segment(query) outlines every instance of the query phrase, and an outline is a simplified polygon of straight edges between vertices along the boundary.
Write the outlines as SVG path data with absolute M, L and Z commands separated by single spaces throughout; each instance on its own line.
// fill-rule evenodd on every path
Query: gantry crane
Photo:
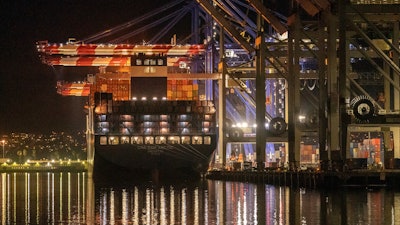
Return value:
M 204 56 L 205 50 L 205 45 L 194 44 L 192 45 L 176 45 L 168 44 L 148 45 L 112 44 L 87 44 L 75 41 L 75 39 L 71 39 L 64 43 L 50 43 L 47 41 L 39 41 L 37 44 L 37 49 L 40 54 L 40 57 L 43 63 L 52 66 L 92 66 L 101 68 L 114 67 L 118 67 L 118 71 L 124 71 L 129 73 L 131 66 L 135 63 L 131 62 L 133 56 L 141 55 L 165 55 L 167 59 L 167 67 L 170 69 L 168 73 L 158 74 L 166 76 L 170 79 L 216 79 L 218 74 L 196 74 L 196 71 L 190 69 L 193 59 L 197 59 Z M 74 83 L 59 81 L 57 84 L 58 93 L 64 96 L 88 96 L 90 93 L 90 89 L 95 79 L 89 79 L 82 82 L 72 82 Z M 133 73 L 131 76 L 135 76 Z
M 140 53 L 149 54 L 164 54 L 168 56 L 168 67 L 178 68 L 200 59 L 203 72 L 192 67 L 190 73 L 180 74 L 168 73 L 168 77 L 179 79 L 190 79 L 194 77 L 201 79 L 228 79 L 220 83 L 219 93 L 226 93 L 226 82 L 245 103 L 246 107 L 255 106 L 251 112 L 257 111 L 257 124 L 282 113 L 288 124 L 289 160 L 298 166 L 300 159 L 300 147 L 301 137 L 312 134 L 319 139 L 320 157 L 321 161 L 329 161 L 333 158 L 344 160 L 349 154 L 346 145 L 346 124 L 342 124 L 344 110 L 353 106 L 356 115 L 362 118 L 372 116 L 371 104 L 379 110 L 390 112 L 398 108 L 398 94 L 399 90 L 398 77 L 399 70 L 397 61 L 399 53 L 398 46 L 391 44 L 387 34 L 393 32 L 393 38 L 398 39 L 398 1 L 362 0 L 341 1 L 337 2 L 327 1 L 295 0 L 291 1 L 293 13 L 285 18 L 269 9 L 259 0 L 224 0 L 220 1 L 196 0 L 203 10 L 192 22 L 198 26 L 198 18 L 203 18 L 207 26 L 202 27 L 206 32 L 207 44 L 177 45 L 149 45 L 89 44 L 96 36 L 91 37 L 85 42 L 72 41 L 62 44 L 38 43 L 38 50 L 44 63 L 51 65 L 77 66 L 126 67 L 132 66 L 132 55 Z M 370 95 L 370 91 L 361 86 L 362 74 L 351 67 L 362 58 L 371 63 L 374 69 L 384 76 L 385 84 L 386 105 L 379 107 L 371 97 L 353 98 L 359 95 Z M 98 33 L 98 36 L 119 31 L 144 18 L 151 18 L 150 13 L 109 31 Z M 261 74 L 267 75 L 267 79 L 278 79 L 265 87 L 257 86 L 264 82 L 252 82 L 256 79 L 266 80 Z M 304 105 L 310 106 L 312 113 L 305 111 L 310 117 L 299 121 L 298 117 L 304 109 Z M 259 21 L 265 22 L 276 36 L 264 31 L 265 24 L 260 27 Z M 263 89 L 273 94 L 266 97 L 260 92 L 253 91 Z M 199 26 L 192 32 L 199 43 Z M 254 17 L 248 16 L 248 11 L 255 12 L 259 19 L 255 22 Z M 221 99 L 219 103 L 222 109 L 226 107 L 233 109 Z M 178 0 L 167 4 L 172 8 L 183 1 Z M 382 58 L 384 66 L 376 64 L 376 58 Z M 393 25 L 393 29 L 383 32 L 379 31 L 379 27 L 386 29 Z M 75 84 L 84 93 L 85 84 Z M 211 95 L 215 92 L 214 87 L 205 92 Z M 352 103 L 343 101 L 351 98 L 355 99 Z M 284 101 L 284 108 L 276 107 Z M 262 132 L 256 134 L 264 140 Z M 190 10 L 196 9 L 191 2 Z M 282 38 L 277 37 L 286 31 Z M 260 145 L 264 145 L 264 141 L 259 141 Z M 237 92 L 237 87 L 244 92 Z M 275 89 L 275 93 L 267 88 Z M 231 111 L 230 115 L 238 115 Z M 263 107 L 267 103 L 267 110 Z M 283 101 L 279 96 L 284 96 Z

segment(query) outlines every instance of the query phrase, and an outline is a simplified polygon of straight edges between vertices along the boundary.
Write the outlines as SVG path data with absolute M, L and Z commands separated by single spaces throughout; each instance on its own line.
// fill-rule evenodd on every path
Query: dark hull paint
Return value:
M 123 174 L 136 177 L 150 178 L 155 175 L 164 178 L 184 178 L 197 177 L 206 172 L 212 155 L 216 148 L 216 138 L 214 137 L 210 145 L 169 144 L 153 145 L 147 145 L 143 144 L 139 145 L 126 144 L 116 145 L 95 145 L 94 170 L 96 174 L 103 174 L 112 171 L 119 172 L 115 174 Z

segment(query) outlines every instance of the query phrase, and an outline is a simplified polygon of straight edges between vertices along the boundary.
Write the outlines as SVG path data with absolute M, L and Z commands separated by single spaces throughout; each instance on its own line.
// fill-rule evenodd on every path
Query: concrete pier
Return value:
M 311 188 L 324 187 L 326 188 L 344 186 L 363 186 L 368 187 L 381 186 L 400 187 L 400 170 L 386 170 L 382 171 L 362 170 L 356 170 L 352 171 L 343 172 L 337 171 L 265 171 L 261 172 L 255 171 L 210 171 L 206 174 L 208 179 L 245 182 L 260 183 L 298 187 L 307 187 Z
M 88 171 L 88 168 L 89 164 L 85 161 L 78 161 L 62 162 L 58 161 L 54 162 L 48 161 L 50 162 L 44 162 L 44 161 L 40 163 L 28 163 L 20 164 L 14 163 L 10 164 L 4 163 L 0 165 L 0 171 L 1 173 L 8 172 L 84 172 Z

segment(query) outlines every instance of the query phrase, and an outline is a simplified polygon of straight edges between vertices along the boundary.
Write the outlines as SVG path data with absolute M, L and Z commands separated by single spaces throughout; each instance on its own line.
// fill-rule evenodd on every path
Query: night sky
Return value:
M 84 79 L 88 73 L 96 73 L 98 68 L 67 67 L 55 68 L 42 64 L 38 56 L 35 43 L 41 40 L 47 40 L 52 43 L 64 43 L 70 38 L 81 40 L 134 19 L 144 14 L 152 11 L 172 1 L 162 0 L 141 1 L 135 0 L 2 0 L 0 6 L 0 134 L 7 134 L 11 132 L 48 133 L 52 131 L 63 131 L 72 132 L 85 130 L 86 116 L 83 107 L 87 101 L 87 97 L 64 97 L 56 94 L 56 80 L 78 81 Z M 178 41 L 187 37 L 190 32 L 190 15 L 188 15 L 157 43 L 168 43 L 173 34 L 177 34 Z M 150 39 L 167 23 L 163 23 L 158 27 L 148 30 L 124 42 L 136 44 Z M 168 11 L 159 14 L 137 26 L 129 29 L 137 29 L 141 26 L 153 22 L 187 4 L 183 3 Z M 271 0 L 272 8 L 285 1 Z M 107 39 L 99 41 L 107 44 Z
M 64 43 L 71 37 L 82 39 L 120 24 L 131 20 L 145 13 L 150 11 L 166 2 L 162 0 L 143 1 L 127 0 L 109 0 L 105 1 L 79 0 L 7 0 L 0 3 L 0 50 L 0 134 L 7 134 L 11 132 L 46 133 L 53 131 L 64 131 L 71 132 L 85 130 L 85 114 L 83 107 L 87 101 L 86 97 L 65 97 L 57 95 L 55 87 L 57 80 L 83 80 L 88 72 L 95 73 L 97 68 L 80 68 L 74 67 L 54 68 L 40 63 L 35 44 L 39 40 L 49 40 L 49 42 Z M 145 32 L 140 38 L 151 39 L 150 33 Z

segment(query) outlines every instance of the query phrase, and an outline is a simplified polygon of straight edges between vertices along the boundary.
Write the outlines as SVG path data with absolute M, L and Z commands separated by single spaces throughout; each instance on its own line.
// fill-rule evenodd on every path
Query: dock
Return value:
M 66 161 L 44 161 L 34 161 L 26 162 L 22 164 L 16 163 L 4 163 L 0 164 L 0 173 L 17 172 L 84 172 L 88 170 L 88 164 L 86 160 Z
M 208 179 L 229 181 L 233 181 L 257 183 L 262 183 L 274 185 L 296 187 L 319 188 L 334 188 L 343 186 L 378 187 L 376 186 L 387 187 L 400 187 L 400 170 L 353 170 L 351 171 L 274 171 L 209 171 L 206 176 Z

